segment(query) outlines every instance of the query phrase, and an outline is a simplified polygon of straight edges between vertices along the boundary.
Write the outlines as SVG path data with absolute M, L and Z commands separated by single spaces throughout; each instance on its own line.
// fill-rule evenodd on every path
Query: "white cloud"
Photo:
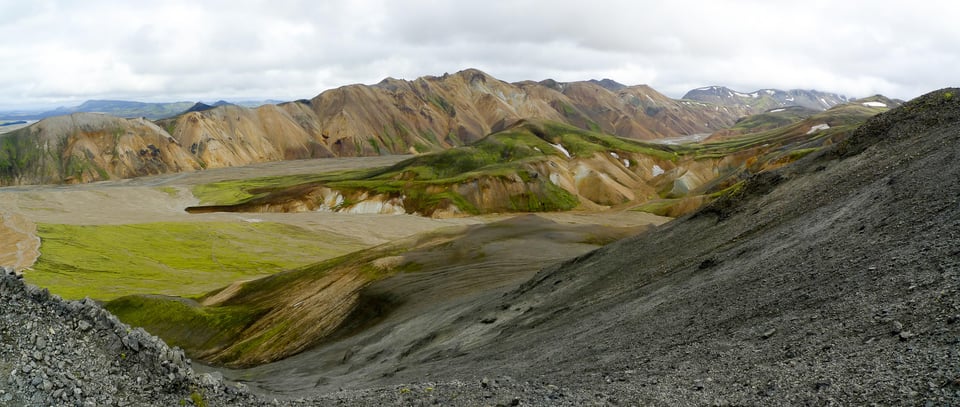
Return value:
M 16 2 L 0 0 L 0 56 L 0 108 L 45 103 L 76 103 L 89 98 L 118 98 L 144 100 L 175 100 L 259 98 L 295 99 L 314 96 L 325 89 L 353 83 L 374 83 L 387 76 L 409 79 L 475 67 L 508 81 L 554 79 L 566 81 L 608 77 L 626 84 L 646 83 L 675 98 L 692 88 L 720 83 L 746 92 L 764 87 L 821 89 L 859 97 L 879 93 L 906 99 L 940 87 L 958 84 L 960 72 L 951 68 L 960 64 L 960 34 L 951 19 L 960 9 L 949 1 L 906 2 L 892 1 L 801 2 L 735 1 L 631 1 L 597 0 L 588 3 L 529 0 L 475 2 L 447 1 L 219 1 L 109 2 L 100 0 Z

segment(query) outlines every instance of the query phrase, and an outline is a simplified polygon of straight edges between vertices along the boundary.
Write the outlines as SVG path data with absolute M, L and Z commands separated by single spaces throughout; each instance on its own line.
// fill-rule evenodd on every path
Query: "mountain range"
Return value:
M 792 90 L 786 91 L 775 89 L 762 89 L 748 93 L 739 92 L 722 86 L 710 86 L 691 90 L 684 95 L 682 99 L 693 100 L 727 106 L 734 106 L 750 110 L 754 112 L 760 112 L 782 107 L 798 106 L 816 110 L 824 110 L 850 100 L 845 96 L 813 90 Z
M 179 115 L 190 109 L 194 102 L 163 102 L 155 103 L 119 100 L 88 100 L 77 106 L 67 107 L 59 107 L 55 109 L 46 111 L 0 111 L 0 120 L 38 120 L 50 117 L 80 113 L 101 113 L 122 118 L 138 118 L 142 117 L 153 120 Z M 256 107 L 264 104 L 281 103 L 276 100 L 267 100 L 263 101 L 241 101 L 232 103 L 246 107 Z M 212 105 L 216 106 L 228 103 L 221 100 Z M 198 105 L 205 105 L 201 102 L 197 102 Z
M 182 114 L 153 122 L 142 118 L 128 119 L 85 113 L 54 117 L 0 137 L 0 185 L 58 183 L 79 183 L 161 173 L 243 165 L 260 162 L 307 158 L 419 153 L 442 150 L 475 142 L 488 134 L 508 128 L 520 119 L 539 119 L 568 124 L 583 129 L 640 140 L 708 133 L 732 126 L 738 119 L 769 109 L 775 95 L 796 93 L 776 91 L 755 99 L 767 102 L 751 104 L 736 99 L 696 100 L 673 100 L 645 85 L 627 86 L 608 80 L 564 83 L 553 81 L 507 83 L 472 68 L 458 73 L 424 77 L 411 81 L 388 78 L 374 85 L 350 85 L 326 91 L 311 99 L 249 108 L 228 104 L 178 106 Z M 812 96 L 832 103 L 840 101 L 825 94 L 807 92 Z M 107 107 L 110 103 L 88 104 L 88 108 Z M 690 96 L 708 98 L 698 93 Z

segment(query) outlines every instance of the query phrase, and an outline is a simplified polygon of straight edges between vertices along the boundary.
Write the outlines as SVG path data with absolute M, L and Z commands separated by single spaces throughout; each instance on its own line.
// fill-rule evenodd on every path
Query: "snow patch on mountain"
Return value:
M 571 155 L 568 150 L 564 148 L 565 147 L 561 144 L 557 143 L 558 144 L 551 144 L 551 146 L 552 146 L 562 153 L 568 158 L 571 158 Z
M 652 168 L 651 171 L 653 176 L 655 177 L 664 174 L 665 172 L 660 166 L 655 164 Z
M 810 128 L 810 130 L 805 134 L 812 134 L 818 131 L 825 130 L 829 129 L 830 127 L 828 124 L 824 123 L 822 124 L 815 125 Z

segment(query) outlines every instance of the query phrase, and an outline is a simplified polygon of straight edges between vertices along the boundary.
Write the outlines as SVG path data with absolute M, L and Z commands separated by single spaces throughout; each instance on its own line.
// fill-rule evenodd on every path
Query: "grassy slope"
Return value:
M 485 213 L 485 208 L 478 208 L 451 190 L 450 186 L 480 179 L 518 177 L 536 186 L 525 193 L 510 197 L 512 209 L 518 212 L 568 210 L 577 206 L 579 202 L 575 196 L 546 180 L 530 180 L 527 172 L 521 169 L 524 165 L 545 161 L 552 157 L 565 157 L 554 145 L 561 144 L 575 157 L 589 157 L 598 152 L 609 151 L 636 153 L 667 160 L 676 160 L 677 156 L 670 147 L 624 139 L 553 122 L 525 121 L 520 124 L 504 131 L 493 134 L 471 145 L 414 157 L 387 168 L 376 170 L 265 178 L 249 180 L 219 182 L 195 187 L 193 193 L 204 203 L 228 206 L 271 202 L 294 188 L 323 185 L 349 194 L 366 192 L 407 197 L 404 201 L 407 211 L 428 214 L 445 203 L 452 201 L 463 211 L 474 214 Z
M 819 111 L 796 106 L 782 108 L 746 117 L 737 121 L 735 125 L 726 130 L 732 133 L 737 134 L 755 133 L 761 131 L 776 129 L 788 126 L 820 113 Z
M 325 311 L 335 303 L 355 301 L 352 291 L 380 279 L 399 272 L 420 270 L 417 264 L 401 264 L 385 271 L 374 266 L 375 260 L 397 255 L 414 249 L 415 239 L 402 240 L 351 253 L 279 273 L 226 287 L 215 288 L 197 298 L 201 301 L 217 295 L 225 290 L 236 289 L 226 300 L 213 305 L 203 306 L 196 302 L 175 297 L 132 295 L 115 299 L 106 304 L 107 309 L 129 324 L 143 327 L 174 345 L 181 346 L 193 355 L 214 363 L 245 364 L 250 360 L 267 359 L 289 352 L 290 340 L 307 340 L 305 331 L 327 321 L 318 321 L 317 310 Z M 273 312 L 285 312 L 312 292 L 321 293 L 342 275 L 351 275 L 356 278 L 350 290 L 340 287 L 327 301 L 310 308 L 311 313 L 297 313 L 296 319 L 312 319 L 310 327 L 293 324 L 289 315 L 265 327 L 251 327 L 257 320 Z M 450 232 L 433 232 L 439 236 Z M 328 326 L 326 330 L 330 331 L 337 326 Z M 290 334 L 291 328 L 297 334 Z
M 225 282 L 255 278 L 319 261 L 347 249 L 364 247 L 358 240 L 342 235 L 322 235 L 289 225 L 272 223 L 161 223 L 87 226 L 38 224 L 38 233 L 42 240 L 42 254 L 34 269 L 25 275 L 28 280 L 66 298 L 80 298 L 87 296 L 101 300 L 137 293 L 173 294 L 187 296 L 196 295 L 220 286 Z

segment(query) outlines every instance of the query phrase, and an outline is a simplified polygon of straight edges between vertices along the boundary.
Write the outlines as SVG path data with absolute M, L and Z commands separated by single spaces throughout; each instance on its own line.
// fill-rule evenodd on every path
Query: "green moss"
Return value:
M 194 389 L 191 393 L 190 397 L 192 402 L 194 406 L 199 407 L 206 407 L 207 405 L 201 393 Z
M 271 325 L 269 329 L 254 336 L 249 337 L 232 347 L 230 351 L 220 357 L 225 360 L 234 360 L 239 359 L 245 355 L 254 352 L 261 354 L 269 353 L 270 350 L 281 348 L 285 345 L 285 341 L 274 341 L 282 334 L 287 332 L 290 325 L 290 320 L 284 320 Z
M 476 207 L 459 194 L 451 190 L 444 190 L 437 192 L 428 192 L 428 185 L 418 185 L 406 190 L 406 197 L 405 204 L 409 212 L 432 213 L 434 209 L 444 208 L 452 204 L 465 213 L 474 214 L 478 214 L 482 213 L 480 208 Z
M 804 157 L 809 154 L 817 151 L 821 149 L 821 147 L 814 147 L 810 148 L 803 148 L 790 150 L 786 153 L 790 160 L 797 160 Z
M 444 98 L 440 96 L 433 96 L 429 98 L 429 101 L 446 113 L 448 116 L 452 117 L 456 115 L 455 107 L 451 104 Z
M 43 253 L 33 270 L 26 274 L 26 279 L 68 299 L 89 297 L 105 300 L 131 294 L 148 293 L 189 296 L 206 292 L 232 281 L 259 277 L 318 261 L 346 251 L 364 247 L 357 239 L 343 235 L 314 233 L 291 225 L 272 223 L 211 222 L 207 223 L 164 223 L 86 226 L 38 224 L 38 233 L 42 240 Z
M 421 154 L 429 152 L 432 150 L 432 147 L 424 143 L 416 142 L 418 143 L 414 143 L 413 147 L 416 152 Z
M 105 304 L 106 308 L 127 324 L 142 327 L 152 334 L 160 336 L 171 346 L 179 346 L 187 350 L 215 348 L 230 343 L 234 337 L 260 317 L 264 312 L 240 306 L 212 307 L 201 307 L 192 301 L 172 297 L 142 296 L 137 295 L 117 298 Z
M 539 188 L 533 189 L 529 192 L 510 196 L 510 205 L 512 210 L 522 212 L 536 212 L 563 211 L 573 209 L 579 205 L 579 199 L 574 195 L 550 182 L 544 182 L 539 184 Z
M 372 137 L 371 137 L 367 139 L 369 140 L 368 141 L 378 155 L 382 155 L 383 153 L 379 144 L 376 138 Z
M 378 169 L 364 169 L 333 172 L 321 174 L 304 174 L 224 181 L 193 186 L 192 193 L 199 199 L 201 204 L 231 205 L 245 202 L 258 197 L 266 196 L 271 192 L 294 186 L 348 179 L 361 179 L 377 173 Z
M 29 128 L 25 128 L 0 136 L 0 184 L 11 184 L 18 179 L 35 173 L 42 170 L 39 166 L 44 153 L 34 141 Z M 57 150 L 54 155 L 60 155 Z
M 675 199 L 659 199 L 648 201 L 641 205 L 630 209 L 633 211 L 644 212 L 654 214 L 660 216 L 668 216 L 668 215 L 673 207 L 683 199 L 673 198 Z

